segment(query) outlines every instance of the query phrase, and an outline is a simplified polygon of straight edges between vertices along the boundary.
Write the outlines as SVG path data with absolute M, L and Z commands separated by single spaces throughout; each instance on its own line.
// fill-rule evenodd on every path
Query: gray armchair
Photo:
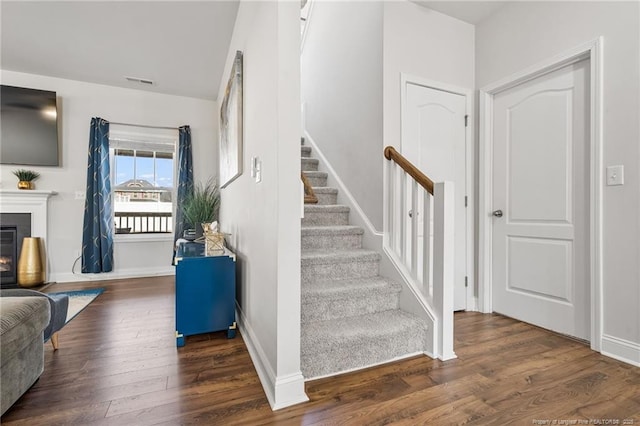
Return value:
M 66 295 L 46 294 L 34 290 L 22 289 L 2 289 L 0 292 L 0 297 L 44 297 L 48 299 L 50 305 L 51 315 L 49 323 L 44 331 L 44 341 L 50 339 L 54 350 L 58 350 L 58 331 L 65 325 L 69 302 L 69 297 Z

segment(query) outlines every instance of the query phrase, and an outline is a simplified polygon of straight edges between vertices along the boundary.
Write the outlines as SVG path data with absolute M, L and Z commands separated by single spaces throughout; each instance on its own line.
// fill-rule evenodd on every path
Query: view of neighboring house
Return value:
M 126 233 L 165 233 L 173 232 L 173 207 L 172 196 L 173 188 L 156 186 L 143 179 L 131 179 L 113 187 L 113 202 L 115 225 L 116 231 L 124 229 Z
M 116 203 L 143 202 L 148 201 L 171 205 L 172 201 L 172 188 L 156 186 L 143 179 L 131 179 L 117 185 L 113 190 Z M 135 204 L 134 206 L 129 208 L 135 208 Z

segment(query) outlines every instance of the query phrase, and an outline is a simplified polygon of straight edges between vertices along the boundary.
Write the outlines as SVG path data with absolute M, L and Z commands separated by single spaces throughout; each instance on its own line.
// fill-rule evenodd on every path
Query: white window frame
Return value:
M 129 149 L 144 150 L 158 152 L 172 152 L 173 156 L 173 178 L 172 201 L 172 216 L 173 226 L 175 226 L 177 186 L 177 157 L 178 135 L 177 130 L 153 129 L 146 129 L 145 127 L 144 132 L 137 132 L 122 130 L 110 130 L 109 138 L 110 160 L 110 169 L 112 184 L 111 196 L 113 200 L 115 181 L 115 149 Z M 115 242 L 123 242 L 168 241 L 173 241 L 175 229 L 174 227 L 171 232 L 165 233 L 144 233 L 116 234 L 114 229 L 113 237 Z M 115 209 L 113 213 L 115 216 Z

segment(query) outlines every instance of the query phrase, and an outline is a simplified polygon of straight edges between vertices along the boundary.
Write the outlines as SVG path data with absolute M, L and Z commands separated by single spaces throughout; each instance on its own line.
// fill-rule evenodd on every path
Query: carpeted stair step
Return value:
M 301 230 L 301 247 L 303 250 L 326 249 L 357 249 L 362 247 L 362 236 L 364 232 L 362 228 L 355 226 L 315 226 L 305 227 L 303 226 Z
M 402 286 L 394 282 L 378 276 L 378 277 L 344 280 L 338 280 L 318 282 L 314 281 L 302 283 L 302 306 L 301 313 L 302 322 L 323 321 L 397 309 L 399 308 L 399 294 Z
M 337 188 L 329 187 L 313 187 L 313 191 L 318 199 L 318 204 L 327 205 L 337 204 L 337 200 L 338 190 Z
M 327 176 L 328 176 L 327 172 L 313 171 L 304 171 L 304 173 L 309 182 L 312 187 L 323 187 L 327 186 Z
M 311 147 L 307 146 L 301 146 L 301 157 L 307 158 L 310 157 L 311 153 Z
M 324 205 L 304 204 L 304 218 L 302 218 L 302 226 L 327 226 L 348 225 L 349 219 L 349 207 L 342 205 Z
M 325 321 L 315 321 L 302 324 L 301 343 L 301 370 L 306 379 L 334 374 L 354 369 L 358 369 L 418 353 L 422 353 L 426 346 L 426 324 L 416 316 L 399 310 L 391 310 L 347 319 L 337 319 Z
M 302 171 L 317 171 L 318 169 L 319 160 L 314 158 L 301 158 L 301 165 Z
M 380 255 L 375 251 L 360 249 L 356 250 L 332 250 L 312 251 L 306 250 L 301 252 L 301 280 L 304 282 L 338 280 L 378 276 Z

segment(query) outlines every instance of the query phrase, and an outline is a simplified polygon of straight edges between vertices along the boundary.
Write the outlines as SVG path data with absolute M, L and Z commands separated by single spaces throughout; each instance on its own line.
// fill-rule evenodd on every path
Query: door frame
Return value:
M 603 148 L 602 70 L 603 38 L 599 37 L 484 87 L 479 92 L 479 126 L 479 216 L 478 220 L 479 234 L 479 245 L 478 272 L 480 308 L 482 312 L 489 313 L 493 311 L 492 302 L 492 241 L 493 223 L 491 214 L 493 191 L 493 103 L 496 94 L 553 71 L 585 59 L 590 59 L 590 98 L 589 102 L 590 114 L 590 164 L 589 201 L 590 207 L 589 240 L 590 278 L 589 282 L 591 299 L 590 316 L 591 323 L 590 344 L 593 350 L 600 352 L 602 341 L 602 317 L 603 285 L 602 266 L 603 262 L 602 239 L 603 226 L 602 222 L 603 164 L 602 152 Z
M 466 274 L 467 278 L 466 297 L 466 311 L 478 311 L 478 299 L 474 293 L 475 285 L 475 261 L 474 227 L 475 209 L 475 201 L 473 186 L 475 152 L 474 147 L 475 132 L 473 130 L 475 125 L 474 114 L 474 93 L 473 89 L 466 88 L 448 84 L 405 73 L 400 73 L 401 87 L 401 120 L 400 125 L 401 129 L 400 150 L 406 134 L 405 128 L 407 121 L 407 98 L 405 89 L 407 84 L 413 84 L 436 90 L 464 96 L 467 119 L 467 125 L 465 129 L 465 170 L 466 176 L 465 180 L 467 201 L 466 218 Z

